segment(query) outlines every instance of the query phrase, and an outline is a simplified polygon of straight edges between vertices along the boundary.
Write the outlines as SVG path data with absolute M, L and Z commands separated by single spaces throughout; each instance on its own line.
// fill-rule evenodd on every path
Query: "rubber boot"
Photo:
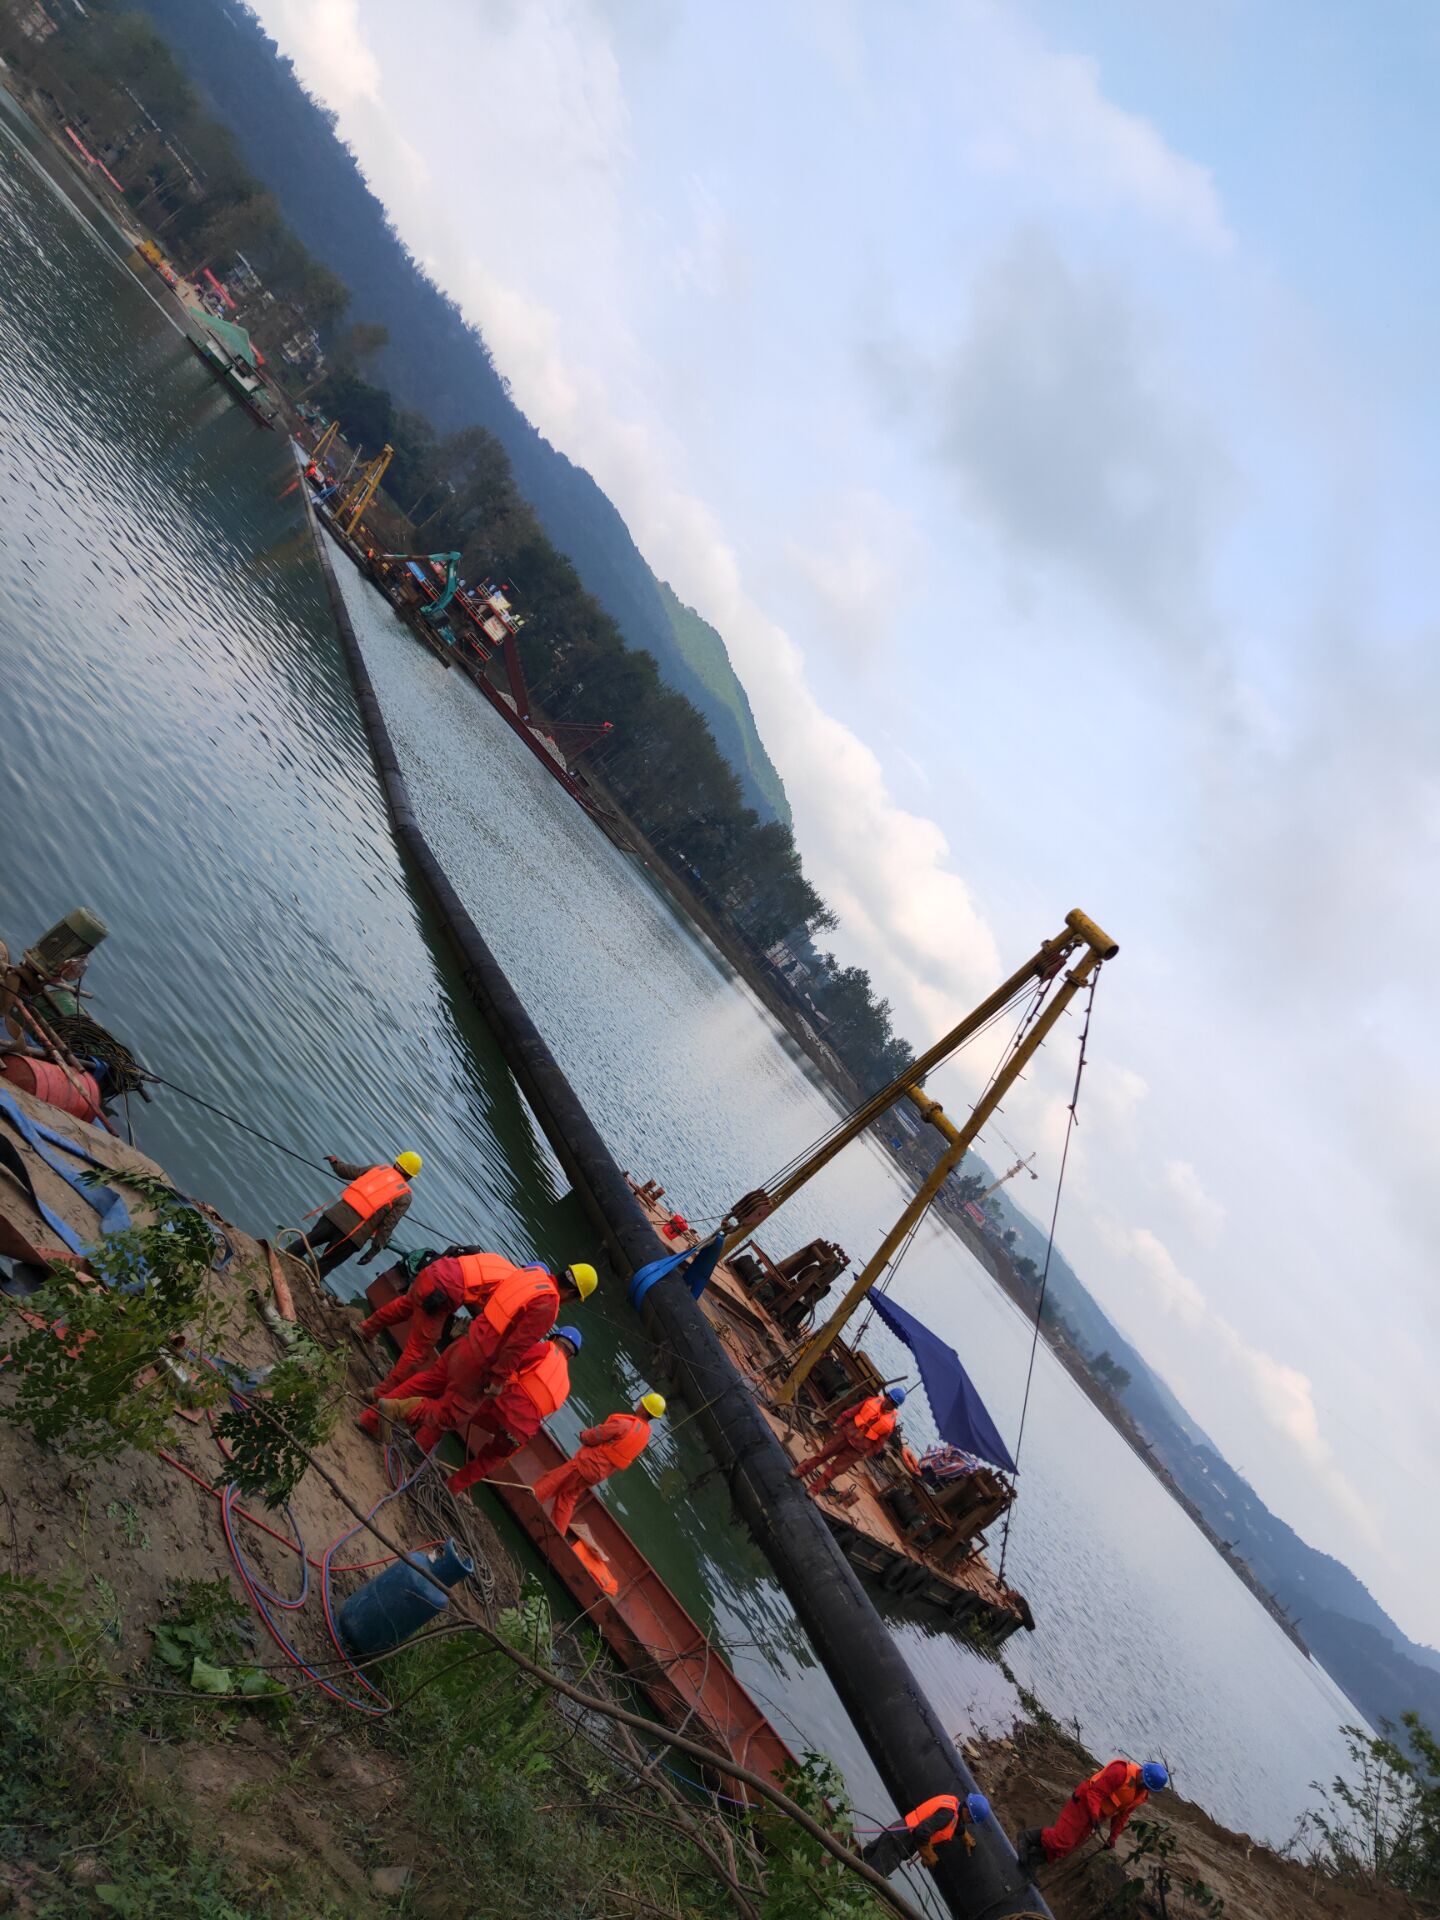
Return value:
M 1021 1871 L 1032 1877 L 1045 1860 L 1041 1837 L 1042 1830 L 1038 1828 L 1021 1829 L 1016 1836 L 1016 1850 Z

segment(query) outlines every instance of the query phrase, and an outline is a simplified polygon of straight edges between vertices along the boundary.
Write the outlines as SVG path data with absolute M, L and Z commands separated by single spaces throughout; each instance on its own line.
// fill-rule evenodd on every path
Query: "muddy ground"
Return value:
M 1038 1881 L 1058 1920 L 1096 1920 L 1114 1914 L 1170 1920 L 1213 1920 L 1218 1909 L 1184 1893 L 1184 1882 L 1199 1882 L 1223 1903 L 1223 1920 L 1416 1920 L 1420 1910 L 1396 1893 L 1329 1881 L 1310 1868 L 1281 1857 L 1247 1835 L 1226 1830 L 1194 1804 L 1169 1791 L 1143 1807 L 1110 1854 L 1093 1841 L 1062 1863 L 1041 1869 Z M 1050 1824 L 1079 1780 L 1098 1764 L 1061 1731 L 1025 1724 L 1008 1739 L 989 1742 L 974 1751 L 973 1766 L 1007 1831 Z M 1164 1820 L 1176 1846 L 1166 1863 L 1173 1880 L 1162 1901 L 1154 1882 L 1153 1860 L 1131 1859 L 1137 1819 Z M 1127 1892 L 1127 1881 L 1144 1880 L 1144 1892 Z
M 328 1902 L 358 1916 L 394 1912 L 394 1902 L 371 1879 L 378 1868 L 407 1866 L 418 1843 L 393 1816 L 403 1785 L 394 1761 L 359 1735 L 352 1739 L 261 1630 L 247 1659 L 299 1685 L 297 1710 L 282 1741 L 264 1718 L 235 1711 L 212 1736 L 197 1713 L 195 1738 L 152 1739 L 141 1730 L 154 1700 L 144 1689 L 176 1678 L 154 1668 L 152 1628 L 175 1613 L 183 1583 L 223 1581 L 249 1615 L 225 1538 L 215 1493 L 221 1455 L 206 1417 L 177 1419 L 171 1462 L 134 1452 L 82 1464 L 0 1419 L 0 1570 L 20 1579 L 70 1584 L 85 1612 L 103 1624 L 106 1663 L 117 1678 L 117 1698 L 139 1723 L 127 1743 L 127 1763 L 141 1792 L 189 1804 L 201 1828 L 260 1882 L 296 1885 L 298 1914 Z M 353 1334 L 361 1316 L 332 1298 L 296 1261 L 283 1261 L 299 1321 L 323 1346 L 348 1352 L 351 1405 L 318 1459 L 364 1512 L 390 1492 L 380 1450 L 353 1425 L 365 1386 L 379 1375 L 370 1351 Z M 471 1597 L 490 1618 L 519 1591 L 515 1569 L 484 1513 L 437 1490 L 429 1499 L 402 1496 L 383 1508 L 377 1521 L 406 1549 L 430 1543 L 440 1528 L 461 1531 L 484 1576 Z M 268 1263 L 258 1242 L 225 1224 L 230 1253 L 220 1273 L 209 1349 L 247 1368 L 276 1362 L 283 1343 L 256 1313 L 249 1291 L 273 1299 Z M 249 1499 L 240 1504 L 281 1533 L 297 1527 L 314 1559 L 355 1521 L 352 1513 L 312 1469 L 297 1490 L 287 1517 Z M 297 1554 L 242 1521 L 240 1543 L 256 1574 L 281 1595 L 299 1594 L 300 1565 Z M 319 1608 L 317 1571 L 311 1567 L 311 1601 L 283 1619 L 300 1653 L 333 1675 L 338 1663 Z M 134 1150 L 17 1095 L 28 1110 L 111 1164 L 159 1175 L 159 1169 Z M 67 1184 L 26 1155 L 40 1197 L 89 1238 L 95 1218 Z M 46 1889 L 14 1863 L 0 1866 L 0 1910 L 42 1911 Z M 55 1240 L 7 1175 L 0 1178 L 0 1214 L 39 1245 Z M 363 1533 L 337 1562 L 375 1560 L 387 1550 Z M 75 1863 L 82 1877 L 92 1848 L 102 1857 L 104 1834 L 75 1835 Z M 369 1575 L 338 1575 L 334 1583 L 336 1606 Z M 15 1338 L 15 1321 L 7 1314 L 0 1335 Z M 130 1201 L 137 1222 L 147 1217 L 142 1202 Z M 14 1392 L 0 1372 L 0 1402 Z

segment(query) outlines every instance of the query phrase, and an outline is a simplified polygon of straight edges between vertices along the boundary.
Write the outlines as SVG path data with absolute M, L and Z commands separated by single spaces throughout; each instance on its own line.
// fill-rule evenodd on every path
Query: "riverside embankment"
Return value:
M 0 710 L 0 810 L 6 822 L 0 921 L 34 929 L 79 899 L 101 911 L 113 934 L 91 974 L 98 1008 L 165 1077 L 206 1092 L 312 1159 L 417 1144 L 427 1156 L 417 1214 L 437 1227 L 530 1257 L 574 1258 L 593 1235 L 469 996 L 449 942 L 397 852 L 305 532 L 283 490 L 293 475 L 284 449 L 230 408 L 135 283 L 9 160 L 0 174 L 0 436 L 0 634 L 7 684 Z M 357 599 L 356 626 L 421 826 L 618 1161 L 660 1179 L 693 1219 L 717 1212 L 829 1124 L 834 1109 L 798 1053 L 620 855 L 488 728 L 475 693 Z M 1336 1728 L 1350 1710 L 1284 1640 L 1065 1375 L 1041 1354 L 1011 1558 L 1041 1629 L 1010 1649 L 1017 1673 L 1097 1747 L 1164 1745 L 1188 1796 L 1228 1823 L 1283 1841 L 1311 1790 L 1345 1763 Z M 663 1438 L 613 1495 L 624 1522 L 793 1735 L 839 1757 L 865 1814 L 886 1818 L 889 1804 L 763 1558 L 738 1529 L 693 1428 Z M 323 1197 L 315 1172 L 164 1091 L 135 1115 L 142 1146 L 252 1230 L 295 1221 Z M 946 1231 L 920 1238 L 906 1261 L 904 1297 L 960 1347 L 1005 1431 L 1013 1431 L 1025 1369 L 1025 1324 Z M 866 1147 L 781 1219 L 790 1244 L 824 1233 L 862 1255 L 899 1211 L 904 1193 L 882 1155 Z M 897 1617 L 892 1628 L 950 1733 L 1005 1723 L 1017 1702 L 1000 1674 L 956 1643 Z M 646 1377 L 649 1339 L 618 1299 L 594 1302 L 565 1440 Z
M 946 1792 L 963 1798 L 977 1790 L 973 1776 L 812 1502 L 791 1475 L 791 1464 L 682 1280 L 672 1273 L 646 1293 L 645 1318 L 659 1340 L 659 1357 L 683 1383 L 739 1510 L 781 1582 L 882 1781 L 902 1811 Z M 611 1251 L 616 1271 L 626 1281 L 667 1253 L 614 1159 L 420 831 L 336 572 L 336 557 L 311 508 L 310 524 L 360 709 L 398 839 L 429 890 L 464 963 L 465 977 L 530 1105 Z M 991 1821 L 975 1829 L 974 1847 L 941 1849 L 933 1875 L 955 1920 L 1048 1915 L 1048 1909 L 1019 1868 L 1009 1838 Z

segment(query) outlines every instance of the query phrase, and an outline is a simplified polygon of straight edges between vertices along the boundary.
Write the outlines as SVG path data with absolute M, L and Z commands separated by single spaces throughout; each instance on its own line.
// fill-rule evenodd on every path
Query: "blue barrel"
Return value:
M 474 1564 L 450 1539 L 434 1553 L 414 1552 L 395 1562 L 348 1597 L 337 1616 L 340 1633 L 350 1651 L 359 1657 L 382 1653 L 405 1641 L 447 1607 L 449 1595 L 434 1583 L 438 1579 L 446 1589 L 474 1573 Z

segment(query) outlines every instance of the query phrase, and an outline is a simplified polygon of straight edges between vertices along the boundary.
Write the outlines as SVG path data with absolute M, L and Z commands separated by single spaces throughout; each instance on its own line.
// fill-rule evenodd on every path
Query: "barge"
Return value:
M 993 1647 L 1035 1621 L 1026 1597 L 999 1579 L 985 1556 L 985 1530 L 1004 1517 L 1016 1494 L 1003 1472 L 980 1461 L 949 1482 L 935 1482 L 922 1468 L 897 1431 L 894 1443 L 812 1497 L 856 1571 L 898 1600 L 932 1615 Z M 809 1315 L 848 1265 L 844 1252 L 832 1243 L 816 1241 L 775 1262 L 758 1245 L 717 1263 L 699 1301 L 728 1355 L 750 1388 L 769 1427 L 794 1463 L 816 1452 L 833 1431 L 834 1412 L 884 1388 L 887 1380 L 862 1346 L 837 1338 L 789 1406 L 776 1396 L 777 1373 L 802 1350 Z M 659 1186 L 631 1179 L 631 1186 L 656 1228 L 676 1245 L 700 1246 L 697 1234 L 677 1227 Z

